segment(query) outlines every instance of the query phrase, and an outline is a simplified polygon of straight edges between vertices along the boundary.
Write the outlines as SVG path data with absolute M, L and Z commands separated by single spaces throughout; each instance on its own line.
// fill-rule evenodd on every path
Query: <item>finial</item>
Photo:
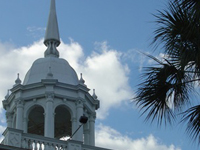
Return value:
M 45 52 L 45 57 L 53 56 L 54 57 L 59 57 L 59 53 L 57 49 L 55 48 L 58 47 L 60 43 L 60 39 L 58 25 L 56 11 L 55 0 L 51 0 L 51 4 L 50 9 L 48 22 L 46 30 L 45 38 L 44 43 L 47 47 L 47 50 Z
M 82 76 L 82 72 L 80 75 L 81 75 L 79 82 L 79 83 L 84 84 L 85 82 L 85 81 Z
M 17 75 L 17 79 L 15 81 L 15 85 L 13 86 L 19 85 L 17 84 L 21 84 L 21 81 L 19 77 L 19 72 Z
M 93 93 L 92 97 L 95 99 L 97 99 L 98 98 L 96 94 L 95 93 L 95 89 L 93 89 Z
M 10 91 L 8 88 L 7 92 L 7 96 L 6 94 L 5 99 L 8 99 L 9 95 L 9 91 Z
M 50 66 L 47 74 L 46 79 L 53 79 L 53 75 L 51 71 L 51 67 Z

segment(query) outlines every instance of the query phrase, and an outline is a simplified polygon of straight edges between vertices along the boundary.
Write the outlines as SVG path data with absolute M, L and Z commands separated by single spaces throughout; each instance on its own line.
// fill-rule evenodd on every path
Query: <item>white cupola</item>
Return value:
M 99 101 L 94 92 L 93 96 L 89 94 L 89 90 L 85 84 L 82 73 L 79 80 L 75 71 L 65 59 L 59 58 L 59 53 L 57 49 L 60 43 L 60 38 L 59 33 L 56 13 L 55 0 L 51 0 L 50 12 L 44 42 L 47 48 L 44 54 L 44 58 L 40 58 L 35 61 L 27 73 L 23 82 L 23 84 L 19 78 L 19 73 L 14 85 L 3 101 L 3 105 L 6 112 L 7 128 L 3 134 L 5 138 L 3 142 L 6 145 L 28 148 L 29 145 L 36 147 L 39 142 L 40 147 L 54 147 L 64 147 L 60 141 L 60 143 L 52 142 L 54 140 L 60 140 L 67 137 L 71 137 L 70 140 L 80 142 L 86 145 L 95 146 L 95 127 L 96 111 L 99 107 Z M 83 124 L 79 121 L 81 117 L 89 119 Z M 68 145 L 68 149 L 70 149 L 70 145 Z M 45 148 L 50 149 L 52 148 Z

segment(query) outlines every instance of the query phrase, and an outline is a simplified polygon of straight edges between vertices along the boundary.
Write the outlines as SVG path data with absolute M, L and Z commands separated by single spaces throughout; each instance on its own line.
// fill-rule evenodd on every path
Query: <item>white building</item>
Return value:
M 59 53 L 57 49 L 60 43 L 60 40 L 55 5 L 55 0 L 51 0 L 51 4 L 49 16 L 44 43 L 47 48 L 44 54 L 44 58 L 40 58 L 36 60 L 28 71 L 23 82 L 20 80 L 19 75 L 10 91 L 3 101 L 3 106 L 6 111 L 7 127 L 3 134 L 4 136 L 1 147 L 9 146 L 28 149 L 40 150 L 44 149 L 49 150 L 106 150 L 102 148 L 95 147 L 95 127 L 96 111 L 99 107 L 99 101 L 94 91 L 93 95 L 89 95 L 89 90 L 85 84 L 81 74 L 80 80 L 73 68 L 69 64 L 66 60 L 59 58 Z M 69 139 L 65 141 L 60 139 L 67 136 Z

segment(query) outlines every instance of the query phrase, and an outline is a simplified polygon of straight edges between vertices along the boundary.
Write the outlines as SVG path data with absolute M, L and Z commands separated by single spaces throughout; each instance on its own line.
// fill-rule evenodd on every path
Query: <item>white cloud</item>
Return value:
M 158 140 L 152 135 L 147 136 L 149 137 L 137 139 L 132 139 L 127 136 L 123 135 L 117 131 L 108 126 L 104 126 L 101 124 L 97 126 L 96 135 L 96 146 L 110 148 L 110 149 L 121 150 L 181 150 L 180 148 L 176 147 L 172 144 L 168 146 L 162 143 L 158 142 Z
M 28 31 L 28 36 L 30 36 L 36 39 L 38 39 L 42 37 L 43 37 L 44 34 L 46 29 L 47 28 L 43 27 L 29 26 L 31 27 L 27 27 L 27 29 L 29 32 Z
M 131 49 L 126 52 L 122 54 L 122 56 L 124 60 L 128 60 L 132 62 L 133 63 L 138 65 L 139 63 L 138 70 L 140 72 L 141 72 L 145 63 L 146 63 L 147 59 L 144 54 L 141 53 L 140 50 L 135 49 Z
M 101 52 L 99 53 L 93 52 L 91 56 L 87 57 L 83 64 L 84 65 L 79 65 L 78 71 L 83 73 L 86 83 L 89 87 L 90 88 L 94 88 L 96 89 L 96 93 L 101 103 L 101 108 L 97 115 L 98 115 L 98 118 L 103 118 L 107 116 L 108 110 L 112 107 L 118 107 L 122 101 L 126 101 L 132 98 L 133 97 L 131 89 L 128 83 L 128 78 L 129 70 L 127 66 L 128 65 L 124 65 L 120 62 L 120 58 L 121 54 L 115 50 L 109 49 L 107 49 L 106 44 L 107 43 L 102 43 Z
M 121 63 L 120 59 L 121 55 L 118 51 L 108 48 L 106 42 L 103 42 L 97 52 L 93 51 L 91 55 L 86 57 L 84 55 L 83 49 L 80 44 L 72 40 L 69 44 L 62 43 L 58 48 L 61 57 L 66 59 L 76 71 L 78 74 L 82 73 L 88 87 L 96 89 L 96 93 L 99 99 L 101 104 L 101 108 L 98 113 L 98 118 L 105 118 L 107 115 L 110 108 L 119 106 L 122 101 L 129 100 L 132 96 L 132 92 L 130 87 L 128 83 L 128 78 L 129 70 L 127 65 Z M 43 54 L 46 49 L 43 43 L 43 39 L 25 47 L 14 48 L 6 52 L 6 46 L 0 45 L 2 47 L 1 51 L 0 60 L 0 71 L 1 69 L 0 78 L 0 97 L 3 98 L 6 94 L 7 89 L 10 89 L 15 84 L 15 80 L 17 77 L 17 73 L 20 73 L 20 79 L 23 80 L 26 73 L 31 66 L 34 60 L 38 58 L 43 57 Z M 3 104 L 0 104 L 1 109 Z

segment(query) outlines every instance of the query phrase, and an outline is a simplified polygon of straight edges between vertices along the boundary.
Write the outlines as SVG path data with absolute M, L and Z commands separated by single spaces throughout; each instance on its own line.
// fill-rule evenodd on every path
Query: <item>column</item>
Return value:
M 77 121 L 76 117 L 74 117 L 71 119 L 72 125 L 72 133 L 71 134 L 75 133 L 75 132 L 77 128 Z M 75 137 L 75 134 L 72 138 L 73 140 L 77 139 Z
M 89 132 L 90 136 L 90 144 L 88 145 L 95 146 L 95 121 L 96 115 L 95 114 L 91 114 L 89 117 L 89 126 L 90 134 Z
M 80 122 L 79 124 L 79 119 L 83 114 L 83 104 L 81 100 L 78 100 L 76 104 L 77 108 L 76 106 L 77 116 L 77 129 L 81 124 Z M 83 127 L 81 127 L 77 132 L 75 135 L 76 140 L 79 141 L 83 141 Z
M 88 122 L 83 126 L 84 132 L 84 144 L 89 145 L 90 145 L 90 141 L 89 143 L 90 139 L 89 131 L 90 133 L 89 128 L 89 123 Z
M 45 137 L 55 138 L 54 137 L 54 119 L 53 104 L 53 94 L 48 94 L 46 98 L 47 99 L 46 102 L 45 117 Z
M 16 129 L 23 130 L 23 103 L 20 99 L 18 102 L 17 100 L 17 107 L 16 122 Z

